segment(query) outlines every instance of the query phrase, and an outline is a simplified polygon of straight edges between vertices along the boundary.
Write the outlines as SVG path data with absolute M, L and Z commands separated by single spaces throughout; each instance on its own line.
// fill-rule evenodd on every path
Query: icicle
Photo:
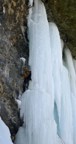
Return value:
M 76 60 L 74 58 L 73 61 L 75 72 L 76 74 Z
M 61 78 L 62 64 L 62 53 L 61 42 L 58 29 L 56 25 L 54 23 L 50 23 L 49 25 L 50 31 L 50 38 L 51 44 L 52 56 L 52 60 L 53 74 L 54 82 L 55 90 L 54 88 L 55 94 L 55 100 L 57 107 L 59 119 L 60 119 L 60 115 L 61 105 Z
M 64 44 L 64 43 L 62 39 L 61 40 L 61 46 L 63 52 Z
M 65 48 L 64 51 L 65 57 L 66 67 L 68 68 L 70 81 L 71 85 L 71 89 L 73 94 L 76 95 L 76 76 L 73 62 L 72 56 L 70 50 L 67 48 Z
M 55 119 L 57 124 L 58 132 L 59 136 L 61 137 L 64 142 L 64 143 L 73 144 L 73 135 L 72 118 L 72 112 L 71 99 L 70 86 L 68 73 L 67 69 L 63 66 L 62 57 L 62 53 L 64 44 L 60 39 L 60 38 L 59 34 L 58 29 L 54 23 L 50 23 L 50 38 L 52 50 L 52 60 L 53 72 L 54 84 L 55 100 Z M 67 86 L 67 90 L 65 92 L 65 90 Z M 67 117 L 67 113 L 68 115 L 68 120 Z
M 61 113 L 60 117 L 59 130 L 59 134 L 64 141 L 65 144 L 73 144 L 73 126 L 72 111 L 71 96 L 70 84 L 69 77 L 67 69 L 63 66 L 63 68 L 61 76 L 61 86 L 62 90 L 61 105 L 61 110 L 60 114 Z
M 73 125 L 73 144 L 75 144 L 76 142 L 76 76 L 73 62 L 72 56 L 70 50 L 67 48 L 66 47 L 64 52 L 65 56 L 65 61 L 67 69 L 68 69 L 70 82 L 71 98 L 72 107 L 72 111 Z
M 32 7 L 33 5 L 33 1 L 35 0 L 29 0 L 29 6 Z

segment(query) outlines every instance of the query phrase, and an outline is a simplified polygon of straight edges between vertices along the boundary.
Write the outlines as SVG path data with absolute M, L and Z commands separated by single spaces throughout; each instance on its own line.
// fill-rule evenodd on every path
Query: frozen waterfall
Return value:
M 20 115 L 24 122 L 22 127 L 20 127 L 16 137 L 15 144 L 76 144 L 76 137 L 75 139 L 76 131 L 76 123 L 75 125 L 76 117 L 76 113 L 75 109 L 76 103 L 76 97 L 75 99 L 76 93 L 75 89 L 76 83 L 76 72 L 75 63 L 73 60 L 69 50 L 65 47 L 64 54 L 64 62 L 62 57 L 63 45 L 64 45 L 61 41 L 59 33 L 57 26 L 53 23 L 49 23 L 47 19 L 46 11 L 43 3 L 39 0 L 35 0 L 34 2 L 34 6 L 29 9 L 28 24 L 29 49 L 29 64 L 31 68 L 31 72 L 32 74 L 31 79 L 29 86 L 29 90 L 25 91 L 22 97 L 22 102 L 21 106 Z M 33 0 L 29 0 L 29 4 L 33 5 Z
M 72 114 L 71 97 L 70 84 L 68 76 L 68 70 L 64 67 L 62 59 L 62 50 L 63 50 L 62 46 L 63 46 L 61 42 L 58 29 L 54 23 L 50 23 L 49 25 L 50 29 L 50 38 L 52 54 L 52 61 L 53 73 L 54 87 L 55 101 L 54 99 L 55 104 L 55 108 L 54 109 L 55 113 L 55 117 L 57 125 L 58 128 L 57 128 L 59 136 L 64 140 L 65 144 L 73 144 L 72 137 L 73 136 L 72 129 L 73 129 L 72 126 Z M 67 91 L 66 89 L 67 87 Z M 67 131 L 66 129 L 67 127 Z

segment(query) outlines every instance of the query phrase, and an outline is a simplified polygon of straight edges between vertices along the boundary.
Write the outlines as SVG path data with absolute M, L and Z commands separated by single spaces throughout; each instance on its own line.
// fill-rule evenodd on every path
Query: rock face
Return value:
M 0 0 L 0 115 L 4 121 L 10 129 L 12 137 L 12 140 L 15 135 L 17 131 L 20 124 L 20 121 L 18 107 L 16 101 L 15 103 L 15 98 L 18 97 L 19 93 L 21 93 L 22 92 L 23 78 L 21 78 L 20 73 L 20 63 L 19 61 L 20 57 L 26 57 L 24 58 L 28 59 L 28 45 L 27 32 L 27 27 L 26 16 L 28 11 L 28 7 L 26 7 L 26 4 L 24 0 L 17 0 L 19 1 L 14 0 L 10 1 L 11 0 Z M 26 39 L 25 37 L 24 35 L 26 35 Z

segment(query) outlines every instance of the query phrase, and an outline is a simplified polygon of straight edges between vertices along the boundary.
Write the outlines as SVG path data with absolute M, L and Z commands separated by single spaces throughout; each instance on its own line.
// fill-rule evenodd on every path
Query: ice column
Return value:
M 29 63 L 31 67 L 32 76 L 32 80 L 28 90 L 24 93 L 22 97 L 21 116 L 22 117 L 24 118 L 24 123 L 23 127 L 20 128 L 16 138 L 16 144 L 24 144 L 24 142 L 27 144 L 61 144 L 61 142 L 57 134 L 57 130 L 53 112 L 54 110 L 54 89 L 53 80 L 52 69 L 51 50 L 50 38 L 49 29 L 49 25 L 47 19 L 46 11 L 44 5 L 40 0 L 36 0 L 35 2 L 34 0 L 34 7 L 32 7 L 32 11 L 30 16 L 28 20 L 29 20 L 28 24 L 29 34 L 29 46 L 30 50 Z
M 68 70 L 70 83 L 71 96 L 72 110 L 73 126 L 73 144 L 75 144 L 76 142 L 76 75 L 73 61 L 71 53 L 69 49 L 67 47 L 64 52 L 65 56 L 65 63 Z
M 53 23 L 51 23 L 49 24 L 50 32 L 51 49 L 52 51 L 52 67 L 54 83 L 55 102 L 55 106 L 54 110 L 55 114 L 55 118 L 57 125 L 58 135 L 61 137 L 65 144 L 73 144 L 73 128 L 72 117 L 72 113 L 71 96 L 70 83 L 69 78 L 68 71 L 64 65 L 63 66 L 62 53 L 64 44 L 61 41 L 59 33 L 57 26 Z

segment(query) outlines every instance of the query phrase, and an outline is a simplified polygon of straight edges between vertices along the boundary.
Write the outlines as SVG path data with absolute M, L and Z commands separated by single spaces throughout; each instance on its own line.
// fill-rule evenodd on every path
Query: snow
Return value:
M 75 91 L 76 83 L 76 71 L 75 65 L 76 63 L 72 58 L 70 50 L 67 48 L 63 49 L 64 46 L 65 48 L 64 42 L 61 40 L 59 32 L 57 26 L 53 23 L 48 23 L 46 12 L 44 5 L 40 0 L 35 0 L 34 2 L 34 6 L 29 9 L 28 24 L 29 49 L 29 64 L 31 68 L 31 79 L 28 90 L 24 92 L 22 96 L 20 113 L 20 117 L 22 118 L 24 122 L 22 127 L 20 127 L 18 132 L 16 136 L 15 144 L 25 144 L 23 143 L 30 144 L 76 144 L 76 109 L 75 111 L 76 103 L 76 89 Z M 64 61 L 62 55 L 64 49 Z
M 22 108 L 21 107 L 21 100 L 15 98 L 15 100 L 18 106 L 18 109 Z
M 20 61 L 22 61 L 25 66 L 26 59 L 23 57 L 22 58 L 21 56 Z
M 0 117 L 0 144 L 13 144 L 11 140 L 10 133 L 9 129 L 8 128 L 2 120 Z

